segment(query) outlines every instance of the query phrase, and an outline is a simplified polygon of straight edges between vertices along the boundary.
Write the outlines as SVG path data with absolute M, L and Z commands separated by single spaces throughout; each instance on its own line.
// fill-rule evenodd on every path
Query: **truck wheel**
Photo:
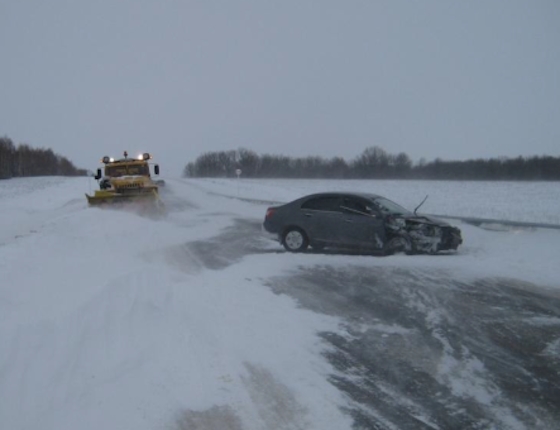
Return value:
M 287 251 L 292 252 L 301 252 L 308 248 L 309 243 L 308 239 L 305 233 L 300 229 L 296 227 L 289 227 L 284 233 L 282 237 L 282 244 Z

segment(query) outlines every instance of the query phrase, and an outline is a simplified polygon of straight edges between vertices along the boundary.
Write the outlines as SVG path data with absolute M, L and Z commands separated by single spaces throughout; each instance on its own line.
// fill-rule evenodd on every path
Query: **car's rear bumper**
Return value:
M 265 238 L 266 239 L 272 240 L 280 243 L 281 241 L 280 235 L 276 233 L 271 232 L 266 229 L 264 225 L 261 225 L 261 237 Z

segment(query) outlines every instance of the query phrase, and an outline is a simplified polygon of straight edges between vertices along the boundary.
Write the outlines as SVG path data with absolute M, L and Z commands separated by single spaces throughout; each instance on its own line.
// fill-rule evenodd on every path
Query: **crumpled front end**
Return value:
M 412 253 L 423 253 L 434 254 L 440 251 L 456 250 L 463 241 L 460 229 L 438 220 L 425 217 L 413 217 L 409 218 L 401 217 L 393 217 L 387 221 L 388 228 L 392 234 L 403 234 L 410 238 Z
M 409 229 L 409 233 L 414 243 L 415 247 L 418 252 L 431 253 L 435 253 L 446 250 L 456 250 L 462 242 L 460 230 L 454 227 L 448 226 L 439 226 L 435 225 L 410 223 Z

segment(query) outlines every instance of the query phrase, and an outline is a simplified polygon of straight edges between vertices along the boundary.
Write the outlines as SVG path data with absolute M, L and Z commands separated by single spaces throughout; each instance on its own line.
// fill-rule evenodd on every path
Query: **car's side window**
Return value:
M 364 215 L 369 214 L 371 211 L 366 205 L 365 203 L 357 199 L 345 197 L 342 201 L 342 208 L 344 212 L 349 213 Z
M 324 197 L 319 197 L 310 199 L 303 203 L 301 207 L 302 209 L 323 211 L 340 212 L 340 199 L 334 196 L 330 197 L 326 196 Z

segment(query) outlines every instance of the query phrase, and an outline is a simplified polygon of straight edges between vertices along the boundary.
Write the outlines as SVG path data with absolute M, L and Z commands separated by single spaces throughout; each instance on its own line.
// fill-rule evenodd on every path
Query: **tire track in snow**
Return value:
M 325 332 L 321 336 L 335 348 L 326 355 L 339 372 L 332 376 L 332 383 L 347 393 L 356 404 L 350 411 L 358 428 L 371 429 L 472 429 L 485 428 L 508 429 L 552 429 L 560 420 L 560 413 L 556 407 L 560 394 L 560 362 L 548 352 L 557 343 L 560 326 L 560 300 L 558 296 L 536 286 L 509 279 L 483 279 L 471 282 L 456 280 L 452 273 L 388 267 L 346 267 L 315 266 L 302 268 L 289 277 L 271 279 L 269 285 L 275 292 L 294 296 L 303 306 L 318 312 L 341 316 L 345 321 L 346 336 Z

